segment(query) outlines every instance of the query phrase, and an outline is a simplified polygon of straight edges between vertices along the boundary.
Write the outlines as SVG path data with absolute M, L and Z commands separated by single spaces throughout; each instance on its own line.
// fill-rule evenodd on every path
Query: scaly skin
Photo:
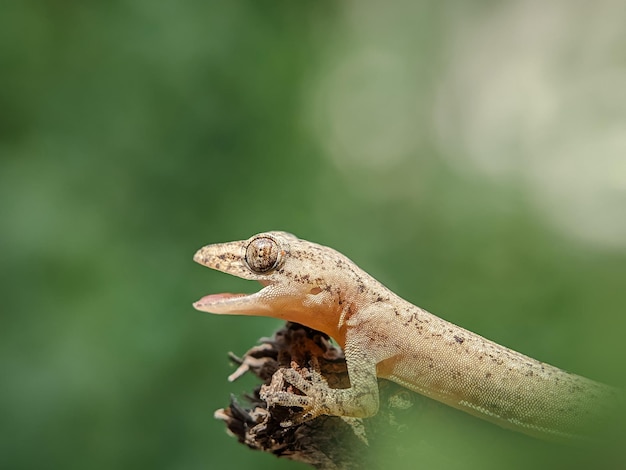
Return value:
M 303 407 L 303 419 L 311 419 L 322 414 L 341 416 L 364 417 L 376 414 L 378 407 L 377 377 L 391 380 L 409 389 L 504 427 L 540 438 L 559 440 L 591 437 L 611 412 L 611 404 L 617 400 L 617 390 L 528 357 L 448 322 L 400 298 L 335 250 L 303 240 L 284 232 L 269 232 L 256 235 L 248 240 L 204 246 L 193 258 L 202 265 L 246 279 L 259 281 L 264 287 L 255 294 L 218 294 L 206 296 L 194 304 L 195 309 L 217 314 L 255 315 L 272 317 L 299 323 L 328 334 L 344 349 L 351 385 L 350 389 L 331 389 L 319 376 L 308 382 L 292 369 L 282 369 L 280 376 L 305 394 L 297 395 L 285 391 L 265 393 L 267 404 Z

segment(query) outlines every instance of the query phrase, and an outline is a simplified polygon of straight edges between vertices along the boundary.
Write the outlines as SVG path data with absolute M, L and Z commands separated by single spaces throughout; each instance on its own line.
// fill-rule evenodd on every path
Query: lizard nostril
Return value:
M 322 289 L 319 287 L 314 287 L 310 290 L 310 294 L 316 295 L 322 292 Z

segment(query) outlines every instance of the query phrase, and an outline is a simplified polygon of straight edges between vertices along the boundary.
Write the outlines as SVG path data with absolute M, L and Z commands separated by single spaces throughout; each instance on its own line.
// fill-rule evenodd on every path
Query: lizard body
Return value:
M 269 232 L 256 235 L 247 240 L 205 246 L 195 254 L 194 260 L 205 266 L 246 279 L 259 281 L 264 287 L 254 294 L 217 294 L 205 296 L 194 304 L 195 309 L 212 313 L 267 316 L 299 323 L 323 332 L 334 338 L 344 350 L 351 386 L 347 389 L 332 389 L 318 376 L 309 382 L 292 369 L 281 369 L 282 378 L 305 394 L 299 395 L 284 391 L 265 394 L 268 404 L 303 407 L 306 420 L 323 414 L 341 416 L 364 417 L 376 414 L 378 407 L 378 377 L 389 379 L 409 389 L 499 425 L 537 437 L 557 440 L 588 437 L 589 431 L 600 426 L 617 394 L 615 389 L 525 356 L 442 319 L 402 299 L 355 265 L 351 260 L 333 249 L 303 240 L 284 232 Z

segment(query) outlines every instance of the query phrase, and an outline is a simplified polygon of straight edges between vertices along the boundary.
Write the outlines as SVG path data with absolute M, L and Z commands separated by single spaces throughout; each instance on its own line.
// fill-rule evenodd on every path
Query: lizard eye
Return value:
M 251 241 L 246 250 L 246 262 L 252 271 L 256 273 L 265 273 L 277 267 L 279 263 L 282 254 L 276 241 L 267 237 L 260 237 Z

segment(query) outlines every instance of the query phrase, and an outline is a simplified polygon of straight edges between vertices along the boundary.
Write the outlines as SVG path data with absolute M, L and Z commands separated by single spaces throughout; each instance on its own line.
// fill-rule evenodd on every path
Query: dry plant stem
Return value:
M 379 412 L 374 418 L 362 419 L 324 416 L 285 428 L 281 423 L 298 420 L 302 409 L 277 406 L 268 408 L 266 404 L 260 397 L 261 386 L 257 387 L 247 399 L 251 402 L 249 407 L 242 407 L 233 396 L 230 407 L 216 411 L 215 417 L 225 422 L 231 434 L 248 447 L 293 460 L 303 462 L 320 469 L 351 469 L 376 468 L 371 459 L 369 442 L 393 442 L 394 434 L 401 433 L 411 419 L 406 410 L 419 408 L 423 398 L 393 383 L 382 380 L 380 384 L 381 404 Z M 308 377 L 314 367 L 333 388 L 348 388 L 349 383 L 345 360 L 341 351 L 333 345 L 325 334 L 294 323 L 288 323 L 271 338 L 261 339 L 261 344 L 252 348 L 240 359 L 236 358 L 240 365 L 232 380 L 249 370 L 264 381 L 264 387 L 284 387 L 295 393 L 294 388 L 285 383 L 272 378 L 280 368 L 293 368 Z

